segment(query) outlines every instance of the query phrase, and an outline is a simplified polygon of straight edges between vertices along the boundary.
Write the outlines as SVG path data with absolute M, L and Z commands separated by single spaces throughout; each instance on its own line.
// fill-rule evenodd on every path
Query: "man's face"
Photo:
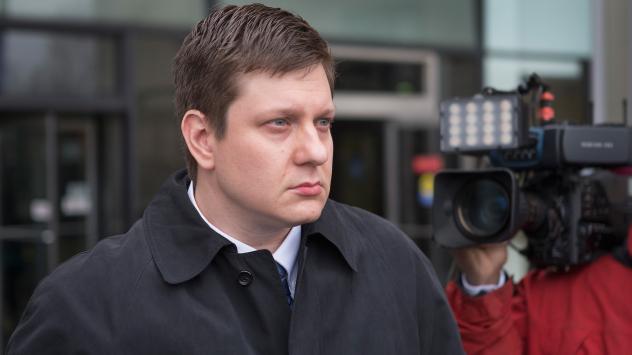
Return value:
M 274 76 L 264 72 L 255 72 L 242 75 L 238 81 L 239 95 L 229 107 L 226 115 L 227 125 L 224 137 L 216 142 L 214 157 L 215 161 L 211 179 L 214 192 L 214 203 L 244 223 L 252 223 L 263 228 L 285 228 L 316 220 L 320 215 L 329 193 L 331 181 L 333 146 L 330 128 L 334 113 L 334 107 L 326 74 L 322 66 L 318 65 L 311 68 Z

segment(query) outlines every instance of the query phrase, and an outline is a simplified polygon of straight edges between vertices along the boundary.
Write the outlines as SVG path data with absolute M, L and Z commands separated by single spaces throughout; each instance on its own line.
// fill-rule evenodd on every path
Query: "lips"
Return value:
M 298 194 L 304 196 L 314 196 L 319 195 L 322 191 L 322 187 L 319 182 L 314 182 L 316 183 L 304 183 L 296 186 L 291 189 L 296 192 Z

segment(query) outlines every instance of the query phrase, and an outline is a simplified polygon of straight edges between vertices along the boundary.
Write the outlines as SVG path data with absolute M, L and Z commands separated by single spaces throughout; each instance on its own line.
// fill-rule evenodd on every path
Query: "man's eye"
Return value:
M 317 120 L 316 123 L 319 127 L 330 127 L 332 124 L 332 120 L 328 118 L 321 118 Z
M 277 127 L 281 127 L 285 126 L 289 124 L 287 120 L 285 119 L 276 119 L 271 121 L 270 120 L 270 124 Z

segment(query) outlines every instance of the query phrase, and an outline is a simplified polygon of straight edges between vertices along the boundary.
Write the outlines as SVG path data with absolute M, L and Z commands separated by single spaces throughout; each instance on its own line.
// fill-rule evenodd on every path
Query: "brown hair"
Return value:
M 274 75 L 283 74 L 322 63 L 333 94 L 335 72 L 333 59 L 327 44 L 316 31 L 303 18 L 278 8 L 273 8 L 260 4 L 252 4 L 243 6 L 230 5 L 212 12 L 195 26 L 185 39 L 174 60 L 175 105 L 177 117 L 182 118 L 188 109 L 197 109 L 205 114 L 218 139 L 223 138 L 226 130 L 226 113 L 229 106 L 238 95 L 237 79 L 240 74 L 256 71 L 265 71 Z M 185 144 L 187 166 L 190 178 L 196 180 L 197 164 Z

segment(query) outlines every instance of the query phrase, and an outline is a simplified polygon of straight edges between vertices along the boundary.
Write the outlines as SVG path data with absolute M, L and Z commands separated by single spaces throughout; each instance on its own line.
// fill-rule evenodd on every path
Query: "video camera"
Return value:
M 456 248 L 485 243 L 496 243 L 509 240 L 521 229 L 528 238 L 528 247 L 522 251 L 534 265 L 564 267 L 586 263 L 622 242 L 626 235 L 628 210 L 627 199 L 621 204 L 612 204 L 606 190 L 613 176 L 607 169 L 632 165 L 632 128 L 621 126 L 573 125 L 555 122 L 552 104 L 554 97 L 549 87 L 534 73 L 526 83 L 515 91 L 505 92 L 487 88 L 479 95 L 465 99 L 459 98 L 442 101 L 440 108 L 441 152 L 486 157 L 491 168 L 475 171 L 449 170 L 441 172 L 435 177 L 432 215 L 435 240 L 442 246 Z

